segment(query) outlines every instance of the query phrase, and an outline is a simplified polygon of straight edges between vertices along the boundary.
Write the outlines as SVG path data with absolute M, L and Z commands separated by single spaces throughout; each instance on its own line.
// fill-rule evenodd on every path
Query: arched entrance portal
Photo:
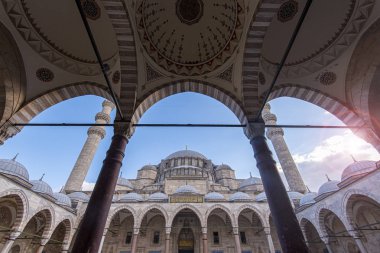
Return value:
M 179 234 L 178 239 L 178 253 L 194 253 L 194 234 L 191 228 L 182 228 Z
M 198 253 L 202 252 L 202 239 L 201 222 L 199 217 L 192 209 L 186 208 L 178 212 L 175 217 L 172 224 L 172 231 L 171 235 L 173 244 L 173 249 L 172 253 Z

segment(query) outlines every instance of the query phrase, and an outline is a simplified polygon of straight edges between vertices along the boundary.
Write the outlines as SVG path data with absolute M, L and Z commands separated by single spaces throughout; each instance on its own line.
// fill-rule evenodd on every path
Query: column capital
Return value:
M 239 234 L 239 227 L 233 227 L 233 234 L 235 235 Z
M 265 124 L 262 118 L 260 118 L 260 120 L 256 122 L 252 122 L 247 124 L 247 135 L 250 141 L 255 138 L 260 136 L 264 137 L 265 131 Z
M 110 121 L 111 120 L 110 115 L 109 115 L 106 113 L 102 112 L 98 112 L 95 117 L 95 119 L 96 121 L 101 120 L 105 121 L 108 124 Z
M 132 131 L 131 122 L 127 122 L 115 121 L 114 124 L 114 134 L 116 135 L 120 135 L 125 136 L 128 140 L 131 137 L 133 132 Z
M 140 228 L 138 227 L 134 227 L 133 229 L 133 233 L 134 235 L 138 235 L 140 231 Z
M 171 229 L 173 228 L 169 227 L 165 227 L 165 232 L 166 234 L 170 234 L 171 233 Z
M 284 132 L 282 128 L 276 127 L 275 128 L 271 128 L 267 129 L 266 134 L 267 137 L 271 140 L 272 140 L 272 137 L 277 136 L 283 136 L 284 134 Z
M 201 228 L 202 234 L 207 234 L 207 227 L 203 227 Z
M 264 230 L 265 235 L 271 235 L 271 229 L 269 227 L 265 227 Z
M 12 232 L 11 233 L 9 236 L 9 240 L 16 240 L 17 238 L 21 233 L 22 232 L 16 231 Z
M 6 140 L 13 137 L 14 136 L 20 132 L 22 130 L 18 127 L 13 125 L 12 122 L 8 121 L 3 124 L 3 125 L 0 129 L 0 145 L 3 145 Z

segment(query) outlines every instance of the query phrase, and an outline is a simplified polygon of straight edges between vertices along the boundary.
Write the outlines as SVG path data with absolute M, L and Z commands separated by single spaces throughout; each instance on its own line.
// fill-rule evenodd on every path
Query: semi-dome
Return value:
M 178 187 L 175 192 L 175 194 L 199 194 L 199 193 L 193 186 L 189 185 L 183 185 L 179 187 Z
M 235 193 L 230 196 L 229 201 L 233 201 L 231 202 L 238 201 L 251 201 L 254 199 L 251 196 L 246 193 L 242 192 L 237 192 Z
M 214 201 L 225 200 L 224 196 L 220 193 L 216 192 L 210 192 L 206 194 L 204 198 L 207 201 Z
M 88 202 L 90 199 L 90 197 L 86 194 L 82 192 L 73 192 L 69 194 L 68 195 L 68 196 L 71 200 L 83 202 Z
M 317 193 L 313 192 L 310 192 L 306 194 L 300 199 L 300 206 L 312 204 L 316 202 L 314 198 L 317 197 Z
M 119 177 L 117 183 L 117 185 L 121 186 L 125 186 L 129 188 L 133 189 L 134 187 L 131 182 L 127 179 L 122 177 Z
M 264 192 L 262 192 L 258 194 L 255 199 L 256 199 L 256 201 L 262 202 L 263 201 L 267 201 L 266 193 Z
M 161 202 L 166 201 L 168 200 L 168 196 L 164 193 L 160 192 L 157 192 L 152 194 L 148 197 L 148 201 L 157 202 Z
M 287 193 L 290 200 L 299 200 L 305 195 L 303 194 L 298 192 L 292 191 L 288 191 Z
M 26 168 L 22 164 L 18 162 L 14 159 L 9 160 L 7 159 L 0 159 L 0 173 L 3 173 L 9 175 L 14 176 L 20 179 L 25 181 L 29 181 L 29 174 Z
M 340 182 L 335 180 L 331 180 L 321 185 L 318 191 L 318 196 L 328 193 L 334 192 L 338 190 L 339 190 L 338 183 Z
M 53 193 L 53 197 L 57 200 L 55 202 L 60 205 L 71 207 L 71 200 L 66 194 L 57 192 L 58 193 Z
M 258 185 L 258 184 L 262 185 L 262 181 L 261 178 L 255 177 L 251 177 L 247 179 L 246 179 L 240 183 L 239 188 L 242 188 L 253 185 Z
M 32 187 L 31 189 L 35 192 L 48 195 L 53 196 L 53 192 L 51 187 L 50 186 L 50 185 L 45 182 L 41 180 L 33 180 L 29 182 L 32 183 Z
M 216 170 L 232 170 L 232 169 L 229 165 L 225 164 L 220 164 L 222 165 L 217 166 Z
M 346 167 L 343 172 L 341 177 L 341 181 L 343 181 L 353 177 L 365 174 L 370 172 L 376 169 L 376 162 L 374 161 L 355 161 L 355 162 Z
M 131 193 L 129 193 L 121 196 L 121 199 L 120 197 L 119 201 L 124 202 L 140 202 L 144 201 L 144 199 L 140 194 L 133 192 Z
M 170 159 L 184 157 L 193 157 L 203 159 L 208 159 L 205 156 L 198 152 L 190 150 L 180 150 L 182 151 L 178 151 L 174 153 L 173 153 L 167 157 L 166 158 L 166 159 Z

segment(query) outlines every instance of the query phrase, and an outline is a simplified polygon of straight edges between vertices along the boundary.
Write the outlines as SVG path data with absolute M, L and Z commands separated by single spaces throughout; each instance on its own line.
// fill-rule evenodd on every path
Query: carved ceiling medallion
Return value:
M 170 72 L 180 75 L 201 75 L 212 71 L 220 66 L 233 55 L 241 37 L 244 21 L 244 4 L 242 0 L 167 0 L 163 1 L 159 0 L 144 0 L 138 8 L 137 17 L 137 21 L 139 34 L 147 55 L 151 58 L 161 67 Z
M 283 3 L 280 7 L 277 14 L 277 19 L 281 22 L 287 22 L 293 19 L 296 14 L 297 14 L 298 10 L 298 4 L 297 2 L 293 0 L 289 0 L 289 1 Z
M 96 2 L 95 0 L 81 0 L 82 6 L 87 18 L 94 20 L 96 20 L 100 17 L 101 13 L 100 7 L 99 6 Z
M 36 72 L 36 76 L 40 81 L 45 82 L 51 82 L 54 78 L 54 74 L 50 69 L 46 68 L 39 68 Z

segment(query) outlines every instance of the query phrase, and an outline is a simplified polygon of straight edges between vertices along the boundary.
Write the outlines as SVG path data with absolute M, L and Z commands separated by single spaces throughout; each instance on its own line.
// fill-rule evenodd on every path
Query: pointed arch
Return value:
M 236 218 L 237 220 L 241 213 L 242 212 L 247 209 L 253 211 L 257 216 L 260 220 L 261 223 L 263 227 L 269 227 L 269 213 L 268 218 L 267 220 L 262 213 L 256 206 L 250 204 L 246 204 L 241 206 L 240 206 L 236 212 Z M 237 221 L 236 219 L 236 223 L 237 225 Z
M 129 211 L 132 215 L 134 222 L 135 225 L 138 220 L 138 215 L 136 211 L 131 207 L 128 205 L 124 205 L 120 206 L 115 209 L 110 213 L 109 213 L 105 227 L 107 230 L 116 214 L 123 210 L 125 210 Z
M 168 226 L 169 216 L 167 212 L 162 206 L 157 204 L 155 204 L 148 206 L 148 207 L 141 211 L 140 215 L 139 215 L 138 219 L 135 224 L 136 224 L 136 227 L 140 227 L 143 220 L 146 215 L 150 211 L 154 210 L 154 209 L 159 211 L 161 213 L 165 220 L 165 226 Z
M 0 198 L 13 197 L 15 197 L 16 201 L 17 209 L 16 214 L 16 218 L 12 228 L 13 229 L 17 231 L 21 230 L 22 226 L 23 222 L 24 223 L 28 216 L 29 208 L 29 203 L 28 199 L 26 195 L 23 191 L 16 189 L 11 189 L 0 193 Z
M 207 224 L 208 219 L 212 212 L 215 210 L 219 209 L 225 212 L 229 218 L 232 224 L 232 227 L 237 227 L 236 219 L 233 213 L 231 213 L 231 211 L 223 205 L 219 204 L 216 204 L 207 209 L 205 216 L 204 224 Z
M 290 97 L 299 99 L 313 104 L 329 112 L 335 116 L 345 124 L 349 126 L 362 126 L 362 128 L 353 130 L 352 131 L 356 134 L 370 143 L 380 152 L 380 138 L 369 128 L 364 127 L 369 127 L 361 118 L 344 103 L 339 100 L 338 98 L 332 97 L 318 90 L 306 87 L 296 84 L 286 83 L 288 84 L 284 84 L 278 85 L 274 88 L 269 97 L 269 101 L 281 97 Z
M 175 210 L 169 217 L 168 227 L 172 227 L 174 218 L 182 211 L 186 209 L 192 210 L 199 220 L 200 224 L 201 222 L 201 227 L 205 227 L 208 225 L 204 223 L 204 216 L 199 209 L 198 209 L 192 205 L 188 204 L 183 204 L 176 208 Z

